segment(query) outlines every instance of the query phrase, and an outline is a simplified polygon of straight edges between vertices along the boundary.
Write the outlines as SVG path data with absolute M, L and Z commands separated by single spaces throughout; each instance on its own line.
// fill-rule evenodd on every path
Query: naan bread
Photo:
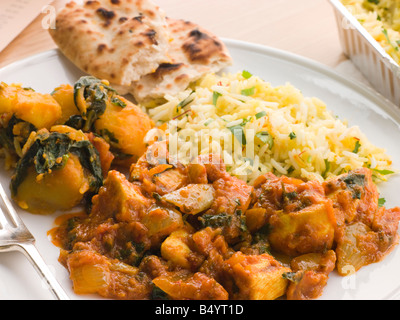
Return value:
M 61 51 L 78 67 L 87 73 L 101 79 L 107 79 L 114 85 L 128 87 L 135 81 L 139 80 L 143 75 L 154 72 L 161 64 L 169 62 L 167 51 L 169 40 L 165 16 L 161 9 L 148 0 L 95 0 L 85 2 L 82 6 L 72 2 L 68 3 L 64 9 L 56 17 L 56 29 L 50 29 L 50 34 Z
M 139 102 L 145 102 L 151 99 L 163 98 L 166 94 L 173 95 L 187 88 L 190 83 L 197 80 L 207 73 L 216 72 L 232 64 L 232 60 L 226 47 L 216 36 L 194 23 L 188 21 L 166 18 L 171 39 L 168 50 L 168 54 L 171 60 L 169 63 L 161 63 L 155 72 L 144 76 L 138 81 L 133 83 L 131 89 L 126 88 L 135 98 Z

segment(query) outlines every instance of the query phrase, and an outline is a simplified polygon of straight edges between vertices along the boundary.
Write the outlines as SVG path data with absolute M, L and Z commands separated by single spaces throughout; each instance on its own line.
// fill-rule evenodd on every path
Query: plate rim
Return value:
M 400 125 L 400 108 L 373 88 L 353 78 L 348 78 L 338 72 L 332 67 L 307 57 L 285 50 L 262 44 L 229 38 L 219 37 L 227 47 L 235 47 L 242 50 L 252 51 L 258 53 L 263 54 L 290 62 L 307 68 L 320 73 L 342 84 L 368 99 L 389 115 Z M 0 75 L 10 69 L 26 64 L 34 63 L 36 59 L 40 61 L 44 59 L 56 56 L 67 59 L 59 48 L 54 48 L 20 59 L 0 68 Z
M 373 89 L 353 78 L 347 78 L 332 68 L 319 62 L 303 56 L 284 50 L 260 44 L 239 40 L 227 38 L 220 38 L 228 48 L 234 48 L 240 50 L 253 52 L 297 65 L 318 73 L 337 82 L 337 83 L 362 96 L 384 113 L 391 117 L 391 120 L 400 126 L 400 108 Z M 48 59 L 56 58 L 69 60 L 62 54 L 61 50 L 57 48 L 53 48 L 24 58 L 13 62 L 1 68 L 0 69 L 0 82 L 2 74 L 12 71 L 15 68 L 22 68 L 26 65 L 33 65 L 37 63 L 44 62 Z M 389 299 L 398 295 L 400 290 L 400 287 L 387 294 L 385 299 Z

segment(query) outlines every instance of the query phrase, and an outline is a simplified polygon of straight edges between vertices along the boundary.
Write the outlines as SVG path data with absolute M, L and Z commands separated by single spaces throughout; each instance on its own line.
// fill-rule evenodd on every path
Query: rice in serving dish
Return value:
M 400 62 L 400 54 L 399 50 L 400 42 L 400 1 L 396 0 L 340 0 L 350 12 L 373 37 L 395 61 L 398 65 Z

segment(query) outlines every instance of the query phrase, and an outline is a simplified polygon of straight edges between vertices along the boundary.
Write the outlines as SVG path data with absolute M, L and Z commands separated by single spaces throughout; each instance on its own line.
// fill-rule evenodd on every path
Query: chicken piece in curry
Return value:
M 355 270 L 384 258 L 397 243 L 397 229 L 400 218 L 400 208 L 387 209 L 378 205 L 379 194 L 371 179 L 371 172 L 368 168 L 351 171 L 323 183 L 267 174 L 262 176 L 251 186 L 227 173 L 223 162 L 214 156 L 200 156 L 192 163 L 185 165 L 169 160 L 166 142 L 156 142 L 149 147 L 144 155 L 132 166 L 128 177 L 115 170 L 109 171 L 99 192 L 93 198 L 90 213 L 67 218 L 56 230 L 53 238 L 61 248 L 60 260 L 69 271 L 75 292 L 84 294 L 93 293 L 112 299 L 213 299 L 217 300 L 236 299 L 277 299 L 306 300 L 320 297 L 327 283 L 330 274 L 336 267 L 341 275 L 351 268 Z

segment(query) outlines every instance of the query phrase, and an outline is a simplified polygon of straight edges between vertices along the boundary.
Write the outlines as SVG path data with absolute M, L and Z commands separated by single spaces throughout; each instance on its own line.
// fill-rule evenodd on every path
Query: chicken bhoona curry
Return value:
M 103 81 L 90 77 L 83 77 L 73 86 L 60 86 L 50 95 L 43 95 L 19 86 L 0 84 L 1 133 L 0 141 L 9 167 L 16 167 L 11 183 L 12 198 L 23 208 L 34 213 L 51 213 L 57 210 L 68 210 L 84 202 L 86 211 L 80 214 L 65 215 L 57 228 L 52 231 L 53 241 L 61 248 L 60 261 L 69 271 L 74 291 L 78 294 L 97 294 L 103 297 L 117 299 L 274 299 L 282 297 L 299 300 L 319 298 L 331 272 L 336 269 L 340 275 L 346 275 L 366 265 L 380 261 L 397 245 L 400 208 L 386 209 L 379 200 L 379 193 L 368 168 L 356 169 L 328 179 L 322 183 L 268 173 L 259 177 L 251 185 L 227 173 L 224 163 L 215 155 L 201 155 L 186 165 L 169 158 L 167 141 L 156 141 L 147 146 L 143 141 L 144 136 L 154 125 L 150 118 L 134 104 L 119 95 Z

